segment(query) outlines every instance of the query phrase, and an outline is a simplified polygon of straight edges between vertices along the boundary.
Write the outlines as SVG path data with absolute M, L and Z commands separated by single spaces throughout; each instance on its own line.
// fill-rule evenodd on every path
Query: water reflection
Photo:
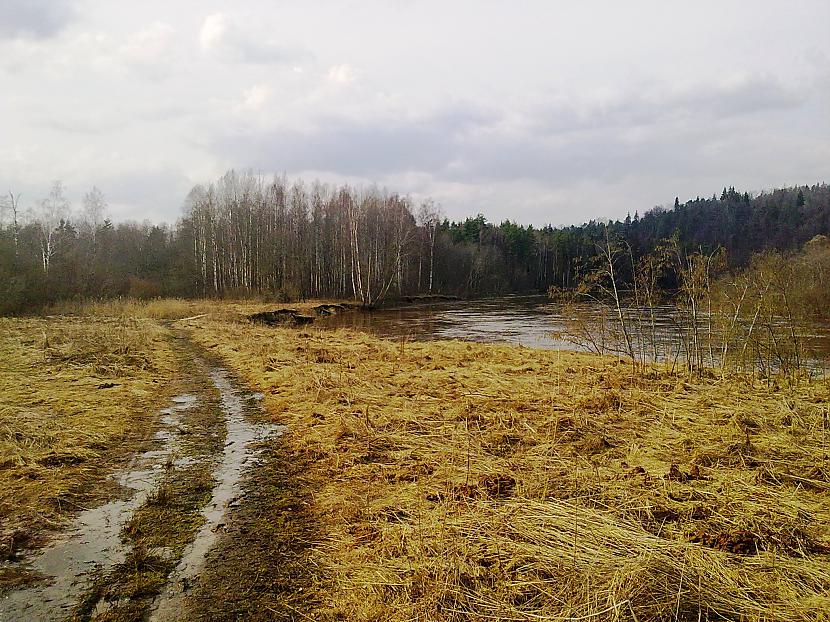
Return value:
M 365 312 L 357 311 L 320 319 L 316 325 L 326 328 L 346 327 L 371 333 L 387 338 L 419 340 L 454 339 L 493 343 L 508 343 L 543 349 L 587 350 L 592 349 L 565 334 L 573 330 L 575 319 L 595 336 L 600 335 L 601 317 L 605 311 L 598 305 L 565 305 L 555 302 L 544 296 L 510 296 L 490 299 L 466 301 L 446 301 Z M 655 341 L 658 345 L 660 358 L 672 358 L 679 348 L 677 339 L 678 321 L 672 307 L 655 308 L 653 329 L 651 318 L 637 315 L 629 310 L 629 330 L 636 349 L 641 343 L 649 344 L 646 350 L 650 352 Z M 830 360 L 830 326 L 816 324 L 805 330 L 804 342 L 807 350 L 818 352 L 823 360 Z

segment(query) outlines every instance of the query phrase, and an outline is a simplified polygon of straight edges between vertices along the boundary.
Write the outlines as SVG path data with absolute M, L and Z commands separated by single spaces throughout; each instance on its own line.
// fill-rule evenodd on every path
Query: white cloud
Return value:
M 173 64 L 172 49 L 176 30 L 168 23 L 157 22 L 130 35 L 125 43 L 117 50 L 122 60 L 128 63 L 133 63 L 148 68 L 165 71 Z
M 252 87 L 243 92 L 243 107 L 250 110 L 255 111 L 261 110 L 268 102 L 271 98 L 272 90 L 268 85 L 262 84 L 252 86 Z
M 355 70 L 350 66 L 346 64 L 339 64 L 331 67 L 328 72 L 327 77 L 330 82 L 339 85 L 345 85 L 354 82 L 356 78 Z
M 228 17 L 222 13 L 215 13 L 206 17 L 201 28 L 199 37 L 200 45 L 203 51 L 209 52 L 217 49 L 222 46 L 227 35 L 228 27 Z
M 199 43 L 203 52 L 225 62 L 238 62 L 254 64 L 278 64 L 291 63 L 308 58 L 310 54 L 301 46 L 291 45 L 277 39 L 268 33 L 264 25 L 253 18 L 244 19 L 225 13 L 215 13 L 205 17 L 199 35 Z

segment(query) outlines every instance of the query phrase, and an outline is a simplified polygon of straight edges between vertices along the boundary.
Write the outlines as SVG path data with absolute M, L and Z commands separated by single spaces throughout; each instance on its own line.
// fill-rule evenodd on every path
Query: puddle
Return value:
M 182 619 L 182 603 L 185 592 L 203 567 L 206 555 L 221 532 L 223 520 L 229 507 L 238 503 L 241 490 L 241 477 L 245 469 L 258 461 L 258 452 L 251 445 L 283 431 L 285 426 L 252 423 L 246 419 L 247 402 L 262 400 L 261 394 L 238 394 L 223 369 L 213 369 L 209 375 L 220 394 L 227 432 L 226 441 L 221 460 L 213 475 L 219 483 L 213 489 L 211 499 L 202 511 L 205 522 L 194 540 L 188 547 L 178 565 L 169 578 L 166 590 L 157 599 L 150 618 L 150 622 L 162 622 Z
M 115 474 L 113 478 L 126 492 L 127 498 L 118 499 L 79 514 L 59 537 L 39 552 L 16 563 L 23 565 L 46 578 L 44 582 L 9 593 L 0 599 L 0 621 L 37 620 L 61 620 L 69 616 L 83 593 L 90 585 L 93 573 L 98 570 L 106 570 L 123 561 L 127 555 L 119 535 L 133 513 L 157 488 L 163 477 L 166 463 L 174 457 L 179 449 L 178 437 L 186 428 L 181 421 L 182 413 L 196 404 L 197 396 L 181 395 L 172 399 L 174 405 L 161 411 L 162 428 L 156 433 L 156 438 L 162 443 L 161 447 L 143 453 L 134 458 L 126 469 Z
M 180 455 L 180 436 L 189 433 L 188 425 L 183 420 L 183 413 L 197 403 L 197 396 L 181 395 L 174 398 L 172 406 L 161 411 L 161 429 L 154 434 L 161 446 L 136 456 L 126 469 L 112 476 L 126 490 L 126 496 L 80 514 L 58 538 L 42 550 L 18 563 L 47 578 L 42 582 L 10 593 L 0 599 L 0 622 L 26 620 L 58 621 L 68 618 L 91 583 L 94 573 L 108 570 L 126 559 L 126 551 L 121 540 L 121 532 L 134 513 L 160 485 L 167 466 L 182 467 L 199 461 L 200 457 Z M 221 531 L 227 509 L 240 503 L 241 479 L 244 470 L 257 462 L 259 453 L 252 445 L 284 430 L 284 426 L 253 423 L 247 420 L 247 412 L 258 409 L 263 396 L 256 393 L 238 393 L 224 369 L 213 369 L 209 375 L 219 392 L 227 435 L 221 459 L 214 473 L 217 483 L 213 490 L 211 499 L 202 511 L 205 523 L 185 552 L 169 579 L 167 587 L 154 603 L 151 621 L 181 620 L 183 594 L 204 565 L 205 557 Z

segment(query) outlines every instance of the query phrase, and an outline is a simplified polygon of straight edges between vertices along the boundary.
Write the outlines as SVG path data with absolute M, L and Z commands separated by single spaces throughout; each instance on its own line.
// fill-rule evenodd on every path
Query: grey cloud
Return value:
M 270 132 L 245 132 L 221 134 L 214 142 L 213 149 L 219 153 L 231 157 L 242 166 L 271 170 L 299 171 L 304 170 L 324 170 L 348 176 L 380 176 L 402 171 L 421 171 L 436 172 L 447 168 L 460 154 L 465 134 L 497 122 L 498 115 L 475 106 L 452 105 L 427 118 L 419 120 L 394 120 L 371 119 L 358 121 L 332 117 L 317 120 L 318 129 L 312 132 L 303 132 L 292 130 L 277 130 Z
M 768 77 L 758 76 L 732 84 L 709 89 L 700 89 L 691 93 L 685 98 L 675 102 L 673 107 L 683 107 L 692 112 L 702 112 L 717 118 L 723 118 L 793 108 L 805 102 L 805 96 L 792 89 L 789 89 L 776 80 Z
M 228 61 L 256 64 L 281 64 L 305 62 L 313 58 L 312 54 L 307 50 L 303 48 L 277 44 L 272 42 L 262 42 L 240 38 L 227 42 L 221 46 L 217 52 L 219 56 Z
M 636 141 L 626 137 L 627 126 L 588 129 L 568 128 L 560 134 L 505 130 L 501 128 L 502 116 L 471 106 L 467 108 L 456 106 L 418 121 L 397 122 L 359 121 L 333 118 L 319 119 L 316 131 L 276 130 L 269 132 L 243 132 L 223 135 L 214 142 L 213 149 L 243 166 L 266 170 L 284 170 L 288 171 L 319 170 L 347 176 L 379 177 L 410 172 L 425 173 L 440 181 L 466 183 L 506 182 L 523 179 L 551 183 L 567 182 L 590 178 L 611 181 L 647 170 L 654 174 L 667 174 L 677 170 L 691 171 L 698 166 L 699 152 L 713 136 L 713 130 L 702 127 L 693 133 L 667 125 Z
M 531 125 L 537 132 L 556 134 L 606 129 L 651 125 L 675 119 L 698 119 L 702 121 L 712 121 L 759 113 L 778 111 L 798 107 L 807 101 L 805 95 L 783 85 L 771 77 L 755 76 L 732 84 L 718 85 L 702 85 L 679 92 L 650 92 L 644 87 L 644 94 L 638 87 L 611 102 L 601 105 L 555 104 L 537 108 Z
M 773 82 L 758 80 L 727 88 L 715 87 L 660 102 L 645 100 L 635 93 L 612 109 L 581 117 L 563 107 L 556 118 L 572 117 L 563 125 L 552 123 L 547 110 L 525 119 L 524 127 L 512 130 L 502 114 L 470 104 L 457 104 L 415 121 L 366 121 L 329 117 L 317 120 L 317 129 L 309 133 L 295 130 L 254 131 L 222 134 L 211 147 L 240 166 L 297 173 L 311 169 L 340 176 L 373 179 L 400 178 L 408 173 L 423 174 L 434 184 L 459 184 L 468 188 L 518 184 L 526 187 L 565 188 L 588 184 L 595 188 L 626 187 L 630 179 L 675 180 L 679 178 L 708 180 L 697 192 L 705 193 L 720 185 L 738 183 L 747 174 L 734 163 L 754 161 L 754 167 L 768 169 L 764 144 L 785 144 L 778 132 L 763 137 L 750 128 L 765 128 L 765 117 L 755 118 L 755 113 L 800 107 L 803 100 Z M 633 197 L 606 196 L 600 210 L 616 204 L 632 205 Z M 632 210 L 649 207 L 635 202 Z M 492 209 L 483 204 L 478 211 Z
M 76 2 L 72 0 L 1 0 L 0 5 L 0 38 L 30 37 L 37 38 L 47 38 L 55 35 L 76 17 Z
M 110 175 L 100 179 L 95 179 L 94 183 L 103 191 L 110 205 L 113 218 L 117 220 L 129 220 L 158 222 L 162 221 L 173 222 L 180 216 L 181 208 L 185 197 L 193 185 L 188 177 L 178 168 L 161 166 Z

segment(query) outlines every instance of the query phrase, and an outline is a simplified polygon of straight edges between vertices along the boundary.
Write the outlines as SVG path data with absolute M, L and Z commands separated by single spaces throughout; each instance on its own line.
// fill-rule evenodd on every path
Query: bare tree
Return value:
M 54 181 L 48 198 L 42 200 L 35 217 L 38 227 L 43 272 L 48 274 L 50 262 L 55 252 L 55 237 L 57 229 L 61 223 L 67 219 L 70 211 L 70 205 L 64 194 L 63 183 L 59 181 Z
M 597 247 L 604 262 L 604 275 L 606 279 L 597 281 L 601 288 L 612 298 L 622 334 L 624 339 L 626 352 L 634 363 L 636 360 L 635 351 L 631 340 L 625 316 L 623 312 L 621 295 L 618 288 L 618 278 L 615 267 L 618 257 L 624 253 L 619 241 L 613 240 L 606 223 L 604 230 L 604 241 Z
M 442 214 L 440 206 L 436 206 L 432 200 L 427 200 L 422 203 L 419 209 L 418 216 L 418 224 L 422 229 L 427 244 L 428 258 L 428 289 L 429 293 L 433 293 L 434 275 L 434 265 L 436 236 L 440 225 Z
M 83 203 L 82 220 L 90 229 L 94 238 L 95 233 L 99 227 L 103 224 L 107 217 L 107 210 L 108 206 L 105 198 L 101 190 L 94 186 L 83 196 Z
M 0 205 L 0 208 L 11 213 L 11 219 L 14 253 L 15 261 L 19 254 L 19 210 L 20 194 L 15 195 L 10 189 L 8 195 L 8 200 L 4 200 Z

